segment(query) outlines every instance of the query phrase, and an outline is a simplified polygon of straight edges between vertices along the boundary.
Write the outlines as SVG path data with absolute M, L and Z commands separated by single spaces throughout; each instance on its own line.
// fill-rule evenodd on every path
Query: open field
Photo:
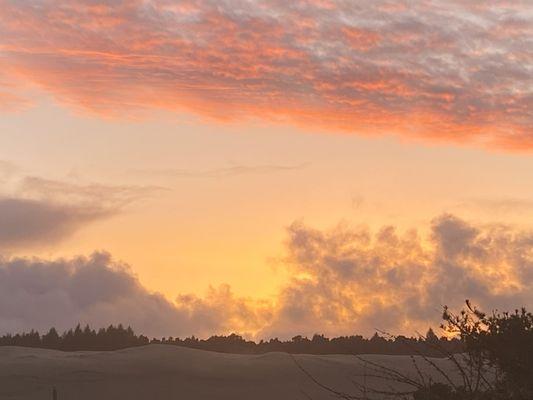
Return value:
M 335 398 L 317 385 L 300 369 L 290 355 L 283 353 L 270 353 L 262 355 L 241 355 L 217 353 L 163 345 L 151 345 L 110 352 L 63 352 L 39 349 L 12 347 L 0 347 L 0 399 L 50 399 L 53 386 L 57 388 L 59 400 L 174 399 L 259 399 L 330 399 Z M 356 377 L 371 372 L 355 356 L 343 355 L 295 355 L 297 362 L 321 382 L 346 392 L 356 393 L 352 381 L 366 380 L 367 384 L 375 384 L 370 378 Z M 365 358 L 406 372 L 415 377 L 411 359 L 404 356 L 370 355 Z M 435 361 L 449 371 L 450 365 L 444 360 Z M 430 373 L 431 371 L 422 360 L 420 364 Z

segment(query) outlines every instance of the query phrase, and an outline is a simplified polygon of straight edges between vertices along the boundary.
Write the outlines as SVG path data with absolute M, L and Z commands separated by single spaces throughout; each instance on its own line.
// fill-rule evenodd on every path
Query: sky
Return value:
M 0 0 L 0 326 L 3 333 L 89 323 L 95 327 L 122 322 L 142 333 L 157 336 L 204 336 L 237 332 L 253 339 L 324 333 L 328 335 L 370 334 L 378 330 L 411 335 L 437 325 L 443 304 L 458 309 L 467 298 L 486 309 L 533 306 L 533 8 L 531 1 L 415 1 L 305 0 L 291 1 L 114 0 L 102 1 Z

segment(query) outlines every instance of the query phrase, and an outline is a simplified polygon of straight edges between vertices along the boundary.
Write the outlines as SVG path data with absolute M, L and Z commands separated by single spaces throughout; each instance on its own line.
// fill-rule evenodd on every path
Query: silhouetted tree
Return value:
M 70 329 L 59 335 L 56 329 L 52 328 L 45 334 L 41 336 L 35 331 L 12 335 L 8 334 L 0 337 L 0 345 L 41 347 L 66 351 L 87 350 L 112 350 L 150 344 L 160 344 L 173 345 L 219 352 L 247 354 L 260 354 L 270 352 L 284 352 L 296 354 L 306 353 L 311 354 L 422 354 L 436 356 L 442 355 L 433 348 L 433 342 L 438 342 L 439 346 L 452 353 L 462 351 L 462 343 L 456 339 L 438 338 L 428 335 L 428 339 L 412 338 L 401 336 L 389 338 L 375 334 L 370 340 L 358 335 L 328 338 L 323 335 L 316 334 L 310 339 L 302 335 L 298 335 L 287 341 L 282 341 L 277 338 L 256 342 L 248 340 L 237 334 L 231 334 L 227 336 L 215 336 L 205 339 L 199 339 L 193 336 L 183 339 L 171 337 L 149 339 L 143 335 L 137 336 L 132 329 L 119 324 L 118 326 L 111 325 L 96 331 L 87 326 L 77 325 L 74 329 Z
M 42 336 L 41 341 L 42 346 L 46 348 L 54 349 L 58 349 L 60 345 L 60 337 L 56 329 L 52 327 L 48 332 L 48 333 Z
M 490 316 L 474 307 L 467 300 L 467 308 L 463 310 L 457 315 L 450 312 L 448 308 L 444 309 L 443 318 L 446 323 L 442 326 L 452 333 L 458 334 L 466 349 L 478 363 L 486 362 L 496 369 L 498 373 L 494 391 L 500 399 L 519 400 L 533 399 L 533 315 L 523 308 L 512 313 L 506 312 L 501 313 L 493 312 Z
M 456 335 L 461 344 L 462 353 L 458 354 L 452 352 L 449 347 L 441 345 L 449 342 L 444 338 L 438 338 L 432 329 L 428 330 L 427 336 L 420 338 L 419 343 L 430 347 L 448 359 L 459 376 L 459 380 L 440 367 L 417 347 L 411 348 L 414 353 L 420 355 L 419 362 L 412 358 L 414 368 L 418 374 L 419 379 L 415 379 L 401 371 L 362 358 L 358 358 L 368 369 L 373 377 L 385 381 L 385 387 L 390 387 L 390 383 L 394 382 L 408 388 L 398 391 L 393 389 L 373 388 L 353 382 L 358 394 L 342 393 L 318 381 L 295 360 L 299 368 L 312 380 L 324 389 L 341 398 L 348 399 L 367 399 L 370 392 L 376 398 L 389 399 L 440 400 L 533 400 L 533 315 L 524 309 L 501 313 L 493 312 L 490 316 L 473 307 L 468 300 L 466 306 L 457 316 L 445 307 L 443 315 L 444 322 L 441 327 L 451 334 Z M 436 374 L 442 382 L 435 381 L 420 368 L 419 363 L 423 363 Z M 394 341 L 410 346 L 414 343 L 408 338 L 396 337 Z M 377 334 L 369 341 L 373 343 L 384 343 Z

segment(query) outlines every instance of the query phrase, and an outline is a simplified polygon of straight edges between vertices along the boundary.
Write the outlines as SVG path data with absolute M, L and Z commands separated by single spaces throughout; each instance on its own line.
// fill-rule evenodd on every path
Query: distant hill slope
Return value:
M 116 350 L 151 344 L 164 344 L 225 353 L 244 354 L 262 354 L 272 352 L 282 352 L 294 354 L 349 354 L 420 355 L 442 357 L 451 353 L 460 353 L 464 351 L 463 343 L 457 338 L 450 339 L 444 336 L 439 339 L 431 328 L 426 335 L 417 337 L 394 336 L 374 334 L 370 339 L 360 335 L 342 336 L 331 338 L 316 334 L 309 338 L 298 335 L 289 340 L 280 340 L 276 338 L 255 342 L 236 334 L 212 336 L 204 339 L 189 337 L 184 339 L 171 337 L 150 339 L 142 334 L 138 335 L 129 327 L 111 325 L 106 328 L 92 329 L 88 326 L 82 328 L 79 324 L 73 329 L 69 329 L 61 334 L 53 327 L 45 335 L 33 330 L 26 332 L 0 335 L 0 346 L 12 346 L 29 347 L 67 351 L 87 351 Z
M 284 353 L 270 353 L 259 355 L 242 355 L 218 353 L 165 345 L 150 345 L 115 351 L 91 352 L 64 352 L 34 348 L 0 347 L 0 399 L 11 400 L 17 399 L 40 400 L 51 399 L 52 388 L 57 387 L 58 400 L 165 400 L 169 399 L 184 400 L 208 399 L 233 400 L 264 400 L 331 399 L 335 398 L 310 380 L 294 361 L 291 355 Z M 372 379 L 355 376 L 365 374 L 366 369 L 361 361 L 350 355 L 295 355 L 294 357 L 302 367 L 320 381 L 346 392 L 354 391 L 351 380 L 368 379 L 367 383 L 372 384 Z M 400 356 L 368 355 L 366 359 L 392 366 L 415 377 L 410 357 Z M 434 359 L 439 366 L 449 371 L 452 367 L 445 359 Z M 422 361 L 423 368 L 429 371 L 428 366 Z

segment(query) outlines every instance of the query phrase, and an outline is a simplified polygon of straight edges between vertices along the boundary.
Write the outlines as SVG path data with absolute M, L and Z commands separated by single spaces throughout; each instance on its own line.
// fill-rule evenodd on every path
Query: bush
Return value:
M 495 312 L 488 315 L 474 307 L 467 301 L 467 308 L 456 315 L 445 308 L 443 315 L 444 323 L 442 327 L 452 334 L 457 334 L 464 344 L 466 351 L 477 365 L 487 364 L 494 368 L 496 372 L 495 382 L 491 391 L 493 398 L 509 400 L 533 400 L 533 315 L 523 308 L 512 313 L 506 312 L 501 313 Z

